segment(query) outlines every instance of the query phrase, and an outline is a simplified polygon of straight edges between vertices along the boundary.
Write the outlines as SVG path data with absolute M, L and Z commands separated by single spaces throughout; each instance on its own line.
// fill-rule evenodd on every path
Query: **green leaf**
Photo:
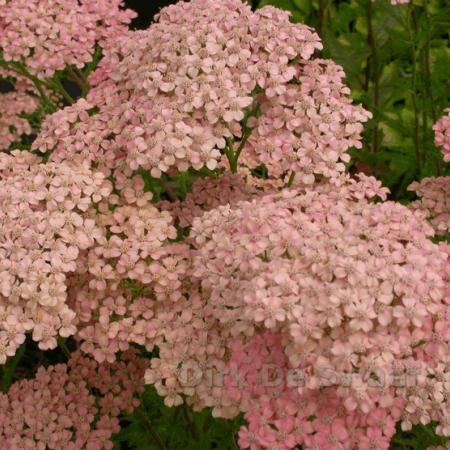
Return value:
M 301 11 L 305 16 L 307 16 L 311 13 L 312 9 L 312 1 L 310 0 L 293 0 L 293 3 L 297 9 Z

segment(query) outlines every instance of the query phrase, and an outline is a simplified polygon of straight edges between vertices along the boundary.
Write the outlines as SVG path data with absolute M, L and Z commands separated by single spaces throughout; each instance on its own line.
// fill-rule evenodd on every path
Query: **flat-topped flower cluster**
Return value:
M 21 63 L 25 63 L 29 71 L 37 75 L 49 77 L 69 66 L 80 68 L 91 61 L 97 45 L 108 47 L 108 41 L 124 33 L 131 20 L 135 15 L 134 11 L 121 9 L 122 0 L 6 0 L 5 4 L 0 8 L 0 48 L 3 53 L 3 60 Z
M 100 364 L 76 351 L 72 355 L 68 363 L 39 368 L 34 378 L 17 382 L 10 387 L 7 395 L 0 393 L 0 450 L 44 450 L 48 448 L 55 450 L 100 450 L 113 448 L 112 435 L 120 430 L 119 417 L 122 412 L 131 413 L 139 404 L 138 394 L 142 392 L 144 387 L 142 380 L 145 362 L 133 352 L 124 353 L 119 361 L 112 364 Z M 93 395 L 93 390 L 101 393 L 100 399 Z

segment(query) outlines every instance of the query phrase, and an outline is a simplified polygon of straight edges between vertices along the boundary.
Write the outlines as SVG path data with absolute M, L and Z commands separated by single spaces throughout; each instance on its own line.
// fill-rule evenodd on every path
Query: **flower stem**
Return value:
M 415 41 L 415 36 L 417 32 L 417 26 L 414 6 L 409 5 L 408 26 L 411 47 L 412 65 L 412 89 L 411 96 L 414 114 L 414 130 L 413 139 L 417 165 L 419 173 L 421 173 L 422 161 L 421 161 L 419 136 L 420 130 L 420 122 L 417 101 L 417 51 Z
M 26 348 L 25 342 L 17 351 L 12 359 L 8 361 L 6 365 L 2 369 L 1 391 L 6 392 L 9 388 L 12 383 L 12 381 L 16 367 L 20 362 L 25 352 Z
M 42 86 L 48 87 L 53 90 L 54 89 L 44 81 L 35 76 L 28 72 L 28 71 L 22 64 L 13 62 L 7 62 L 0 59 L 0 66 L 6 67 L 6 68 L 27 78 L 33 83 L 37 90 L 39 94 L 44 105 L 50 113 L 55 112 L 57 109 L 56 105 L 49 99 L 44 90 Z
M 141 409 L 138 409 L 137 412 L 142 423 L 152 438 L 159 450 L 168 450 L 167 448 L 157 433 L 148 417 L 146 415 Z
M 200 440 L 200 437 L 197 429 L 194 422 L 192 421 L 187 409 L 187 406 L 184 402 L 181 406 L 183 414 L 187 422 L 188 427 L 194 439 L 198 441 Z
M 377 152 L 379 147 L 379 136 L 378 119 L 377 117 L 379 108 L 380 98 L 379 82 L 380 76 L 380 69 L 379 65 L 377 44 L 373 28 L 373 17 L 372 0 L 367 0 L 367 17 L 368 33 L 367 38 L 371 51 L 371 57 L 373 72 L 373 83 L 374 87 L 373 98 L 373 108 L 375 116 L 374 119 L 373 129 L 372 152 Z
M 87 80 L 82 72 L 69 66 L 68 71 L 70 75 L 80 88 L 82 92 L 82 96 L 84 97 L 87 93 L 89 89 L 89 84 Z

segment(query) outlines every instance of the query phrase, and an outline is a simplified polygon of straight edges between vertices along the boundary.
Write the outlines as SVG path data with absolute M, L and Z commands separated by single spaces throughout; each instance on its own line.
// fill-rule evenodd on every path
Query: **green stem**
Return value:
M 159 450 L 168 450 L 163 442 L 157 433 L 148 417 L 146 415 L 141 409 L 138 409 L 137 412 L 141 421 L 141 422 L 149 433 Z
M 424 13 L 426 20 L 427 25 L 426 29 L 427 33 L 427 37 L 424 48 L 425 70 L 426 83 L 426 87 L 428 94 L 428 98 L 430 102 L 432 119 L 434 124 L 437 120 L 437 116 L 432 89 L 431 78 L 430 48 L 430 42 L 431 38 L 430 33 L 430 21 L 428 13 L 428 1 L 424 0 Z
M 427 94 L 426 81 L 425 56 L 425 52 L 424 47 L 420 53 L 420 61 L 421 83 L 422 113 L 422 147 L 424 150 L 422 156 L 422 162 L 426 165 L 428 142 L 427 140 L 428 136 L 428 113 L 427 115 L 428 107 Z
M 0 60 L 0 64 L 9 69 L 27 78 L 32 81 L 38 91 L 43 103 L 49 108 L 49 112 L 55 112 L 58 108 L 50 99 L 46 94 L 43 87 L 45 87 L 61 95 L 68 103 L 73 104 L 75 101 L 65 89 L 58 77 L 53 80 L 44 81 L 29 72 L 23 64 L 15 62 L 8 62 Z
M 89 84 L 87 80 L 82 72 L 69 66 L 68 71 L 71 76 L 76 83 L 77 83 L 80 88 L 82 92 L 82 96 L 84 97 L 87 93 L 89 89 Z
M 233 149 L 234 143 L 234 139 L 232 138 L 226 138 L 226 141 L 225 154 L 229 162 L 231 172 L 233 173 L 237 173 L 237 159 L 235 158 L 235 154 Z
M 230 169 L 232 173 L 237 173 L 238 164 L 238 160 L 242 151 L 246 144 L 253 130 L 252 128 L 247 127 L 247 123 L 249 118 L 258 114 L 260 104 L 256 103 L 253 109 L 249 111 L 244 120 L 242 126 L 243 129 L 242 136 L 237 149 L 235 153 L 234 148 L 234 137 L 226 138 L 226 142 L 225 155 L 226 155 L 230 165 Z
M 159 180 L 159 181 L 161 185 L 164 189 L 164 191 L 167 195 L 172 201 L 178 201 L 179 199 L 174 188 L 167 182 L 163 179 L 163 175 Z
M 236 162 L 236 164 L 238 160 L 241 153 L 251 134 L 252 131 L 253 130 L 246 127 L 245 128 L 244 133 L 239 145 L 239 146 L 235 154 Z
M 419 139 L 420 125 L 419 114 L 416 95 L 417 97 L 417 51 L 415 43 L 415 36 L 417 32 L 417 26 L 414 6 L 408 4 L 410 13 L 408 17 L 408 29 L 410 37 L 412 60 L 412 100 L 414 115 L 414 130 L 413 139 L 417 165 L 420 174 L 422 165 L 420 151 L 420 143 Z M 412 26 L 410 25 L 412 20 Z
M 20 362 L 25 352 L 26 348 L 25 342 L 17 351 L 13 358 L 3 367 L 3 372 L 2 377 L 1 388 L 2 392 L 7 392 L 7 391 L 12 383 L 12 381 L 16 367 Z
M 188 427 L 193 437 L 196 441 L 200 441 L 200 437 L 197 429 L 194 423 L 191 419 L 188 412 L 187 407 L 187 406 L 184 402 L 181 406 L 183 414 L 187 422 Z
M 48 83 L 52 88 L 52 89 L 60 94 L 69 104 L 73 104 L 75 101 L 67 91 L 66 91 L 61 82 L 58 78 L 57 78 L 53 80 L 48 82 Z
M 328 0 L 325 9 L 325 14 L 327 22 L 325 29 L 326 30 L 330 32 L 326 33 L 326 36 L 323 37 L 324 42 L 325 40 L 327 41 L 323 43 L 328 43 L 327 47 L 329 48 L 329 44 L 333 35 L 333 33 L 329 30 L 332 30 L 332 8 L 333 0 Z M 330 55 L 329 50 L 326 54 L 328 58 Z
M 37 77 L 28 72 L 28 71 L 22 64 L 14 62 L 7 62 L 0 59 L 0 65 L 9 69 L 14 72 L 26 77 L 32 82 L 37 89 L 43 103 L 46 107 L 50 113 L 56 111 L 57 109 L 56 105 L 49 99 L 44 90 L 42 86 L 48 87 L 52 89 L 45 81 L 41 80 Z
M 288 182 L 283 186 L 288 188 L 292 186 L 296 173 L 297 172 L 292 171 L 289 178 Z
M 377 44 L 373 28 L 373 19 L 372 0 L 367 0 L 367 12 L 368 34 L 367 38 L 371 51 L 371 57 L 373 72 L 373 82 L 374 86 L 373 101 L 373 108 L 375 116 L 374 118 L 373 133 L 372 152 L 377 152 L 379 147 L 379 137 L 378 118 L 377 118 L 380 100 L 380 91 L 379 87 L 380 71 L 379 65 Z
M 400 436 L 395 436 L 392 440 L 393 443 L 398 443 L 396 444 L 404 445 L 411 448 L 412 447 L 414 447 L 414 442 L 413 440 L 405 439 Z
M 188 178 L 188 172 L 180 172 L 177 177 L 179 182 L 178 185 L 180 189 L 180 193 L 182 198 L 184 199 L 188 192 L 188 182 L 187 184 Z
M 102 48 L 98 46 L 97 46 L 94 53 L 91 61 L 85 68 L 82 72 L 83 77 L 89 85 L 87 78 L 90 74 L 97 66 L 102 56 Z
M 318 7 L 319 5 L 319 9 L 318 11 L 319 17 L 318 32 L 319 36 L 323 39 L 323 35 L 324 15 L 324 3 L 323 5 L 324 0 L 319 0 Z
M 61 349 L 67 358 L 69 359 L 71 355 L 71 353 L 67 346 L 65 338 L 59 338 L 58 341 L 58 345 Z
M 432 87 L 431 67 L 430 56 L 430 42 L 431 38 L 430 33 L 430 23 L 428 11 L 428 0 L 424 0 L 424 13 L 426 20 L 426 40 L 423 52 L 424 54 L 424 82 L 426 97 L 429 103 L 431 113 L 431 117 L 434 125 L 437 120 L 437 115 L 435 105 L 434 97 Z M 441 157 L 435 158 L 436 162 L 436 171 L 438 176 L 440 176 L 442 171 L 441 162 Z

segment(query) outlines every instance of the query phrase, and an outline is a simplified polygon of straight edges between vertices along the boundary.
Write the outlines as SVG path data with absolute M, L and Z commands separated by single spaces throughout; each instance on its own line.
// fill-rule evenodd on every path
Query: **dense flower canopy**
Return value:
M 353 104 L 342 67 L 319 57 L 320 39 L 310 27 L 290 22 L 288 13 L 269 6 L 255 11 L 239 0 L 193 0 L 164 8 L 151 28 L 139 32 L 127 29 L 133 13 L 123 9 L 121 0 L 0 0 L 1 76 L 15 81 L 14 90 L 0 96 L 9 103 L 0 121 L 0 185 L 0 365 L 13 357 L 29 333 L 41 350 L 52 349 L 69 336 L 75 349 L 66 364 L 40 368 L 34 378 L 14 383 L 8 393 L 0 395 L 0 449 L 112 449 L 111 436 L 119 429 L 119 415 L 136 407 L 143 383 L 153 384 L 169 407 L 187 403 L 197 410 L 210 407 L 214 416 L 228 418 L 243 414 L 247 423 L 239 432 L 240 448 L 288 450 L 300 445 L 305 450 L 387 450 L 397 421 L 405 431 L 415 424 L 436 422 L 439 435 L 450 436 L 449 372 L 450 306 L 450 246 L 437 240 L 450 231 L 449 177 L 426 178 L 409 186 L 420 197 L 408 207 L 386 199 L 390 191 L 372 176 L 346 173 L 350 147 L 361 148 L 363 125 L 372 115 L 361 106 Z M 73 103 L 70 97 L 47 98 L 65 69 L 73 82 L 80 78 L 81 97 Z M 10 145 L 36 130 L 24 117 L 37 109 L 44 122 L 29 151 L 11 150 Z M 449 161 L 448 114 L 435 124 L 435 141 Z M 85 67 L 102 54 L 97 67 Z

